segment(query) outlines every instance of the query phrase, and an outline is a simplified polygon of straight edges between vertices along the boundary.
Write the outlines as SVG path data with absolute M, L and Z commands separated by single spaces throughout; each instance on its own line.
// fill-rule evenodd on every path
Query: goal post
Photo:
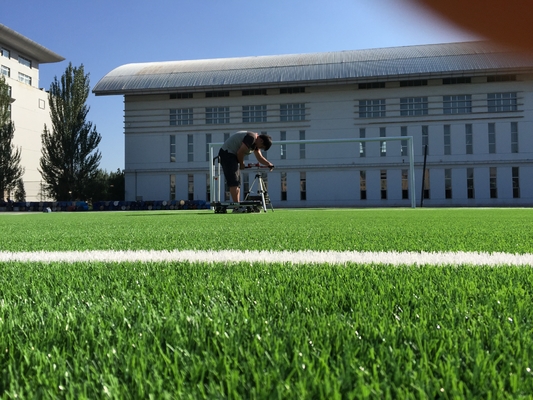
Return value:
M 306 144 L 324 144 L 347 143 L 370 142 L 407 141 L 409 162 L 408 183 L 409 181 L 409 193 L 411 201 L 411 208 L 416 208 L 415 187 L 414 156 L 413 136 L 391 136 L 390 137 L 360 138 L 328 139 L 293 140 L 273 141 L 271 145 Z M 221 147 L 224 143 L 209 143 L 210 165 L 210 181 L 211 201 L 220 202 L 221 196 L 221 188 L 223 185 L 224 179 L 221 174 L 220 169 L 220 164 L 215 165 L 214 161 L 215 157 L 215 148 Z M 217 178 L 221 181 L 216 182 Z

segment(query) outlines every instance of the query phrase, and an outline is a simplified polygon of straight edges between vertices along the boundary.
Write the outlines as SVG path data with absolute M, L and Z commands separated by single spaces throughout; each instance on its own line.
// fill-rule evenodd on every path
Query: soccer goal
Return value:
M 315 145 L 326 144 L 368 142 L 406 141 L 408 146 L 409 168 L 408 176 L 409 186 L 409 194 L 411 202 L 411 208 L 416 208 L 415 183 L 414 160 L 414 148 L 412 136 L 393 136 L 389 137 L 363 138 L 327 139 L 303 140 L 295 140 L 273 141 L 272 146 L 280 145 L 299 144 L 308 144 Z M 214 159 L 219 153 L 214 151 L 221 147 L 224 143 L 208 143 L 211 162 L 210 167 L 210 178 L 211 202 L 221 202 L 221 191 L 224 184 L 224 178 L 220 170 L 220 164 L 215 165 Z

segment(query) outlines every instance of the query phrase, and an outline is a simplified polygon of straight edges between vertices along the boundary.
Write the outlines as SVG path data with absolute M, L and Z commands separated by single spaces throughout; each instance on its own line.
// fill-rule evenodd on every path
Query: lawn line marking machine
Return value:
M 234 202 L 212 201 L 211 206 L 214 210 L 215 213 L 227 213 L 228 208 L 233 209 L 237 209 L 242 213 L 260 213 L 262 211 L 267 212 L 267 206 L 268 204 L 273 212 L 274 210 L 266 189 L 266 185 L 259 170 L 266 168 L 271 169 L 267 166 L 263 166 L 258 163 L 254 164 L 249 164 L 245 165 L 245 169 L 256 168 L 258 170 L 253 181 L 245 195 L 244 201 L 240 202 Z M 221 168 L 219 162 L 219 156 L 213 158 L 213 173 L 214 193 L 220 193 L 220 188 L 223 183 L 223 179 L 221 176 Z M 257 184 L 256 192 L 252 194 L 253 188 Z

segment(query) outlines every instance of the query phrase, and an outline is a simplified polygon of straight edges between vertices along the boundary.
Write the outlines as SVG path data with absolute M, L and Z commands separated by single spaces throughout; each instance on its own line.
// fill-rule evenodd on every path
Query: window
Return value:
M 7 76 L 5 77 L 10 77 L 10 68 L 6 66 L 2 65 L 1 66 L 1 74 Z
M 193 136 L 192 134 L 188 134 L 187 137 L 187 146 L 188 158 L 188 162 L 193 162 L 194 160 L 194 141 Z
M 193 108 L 187 108 L 185 109 L 170 109 L 170 125 L 172 126 L 179 125 L 177 126 L 188 125 L 193 125 Z
M 442 82 L 443 85 L 456 84 L 462 84 L 471 83 L 471 77 L 457 77 L 453 78 L 444 78 Z
M 385 157 L 387 152 L 387 148 L 386 141 L 380 141 L 380 155 L 381 157 Z M 386 129 L 385 127 L 381 127 L 380 130 L 380 137 L 386 137 Z
M 518 128 L 518 123 L 516 122 L 511 122 L 511 153 L 518 153 L 519 151 L 519 147 Z
M 406 87 L 423 86 L 427 86 L 428 82 L 426 79 L 420 79 L 418 80 L 408 80 L 400 81 L 400 87 Z
M 401 176 L 402 182 L 401 180 L 402 188 L 402 199 L 409 199 L 409 187 L 408 170 L 404 169 L 401 172 L 402 175 Z
M 188 174 L 188 200 L 192 201 L 193 199 L 194 201 L 194 175 L 192 174 Z
M 473 154 L 473 133 L 472 124 L 465 124 L 465 138 L 466 150 L 466 154 Z
M 300 172 L 300 200 L 305 200 L 307 199 L 306 190 L 306 172 Z
M 306 150 L 305 143 L 303 143 L 299 145 L 300 149 L 300 159 L 305 159 L 306 157 Z M 306 131 L 303 130 L 299 131 L 299 140 L 301 140 L 301 141 L 305 140 L 305 132 Z
M 401 140 L 401 148 L 400 150 L 401 156 L 408 156 L 408 141 L 406 140 Z M 407 136 L 407 126 L 402 126 L 401 129 L 401 136 Z
M 205 145 L 206 151 L 206 161 L 211 161 L 210 156 L 210 151 L 209 144 L 212 143 L 212 135 L 211 133 L 207 133 L 205 136 L 206 142 L 206 147 Z
M 400 116 L 411 116 L 428 115 L 428 97 L 415 97 L 413 98 L 400 98 Z
M 474 169 L 472 168 L 467 168 L 467 198 L 470 199 L 474 199 L 475 197 L 474 184 Z
M 280 149 L 280 159 L 286 159 L 287 151 L 287 145 L 285 144 L 281 144 Z M 280 134 L 280 141 L 286 141 L 286 131 L 281 131 Z
M 30 85 L 32 84 L 32 78 L 29 76 L 19 72 L 18 75 L 18 80 L 23 83 Z
M 267 116 L 266 105 L 259 105 L 255 106 L 242 106 L 242 119 L 243 123 L 258 122 L 267 122 Z
M 176 137 L 175 135 L 171 135 L 170 138 L 170 162 L 176 162 Z
M 366 83 L 359 83 L 358 86 L 359 89 L 368 89 L 385 88 L 385 82 L 368 82 Z
M 490 93 L 487 95 L 488 111 L 491 112 L 496 112 L 517 111 L 517 92 L 510 92 L 508 93 Z
M 229 91 L 212 91 L 210 92 L 206 92 L 205 95 L 206 98 L 225 97 L 229 97 Z
M 444 132 L 443 136 L 444 144 L 444 155 L 451 155 L 451 132 L 450 134 L 451 129 L 450 125 L 444 125 Z
M 242 190 L 245 196 L 246 197 L 250 192 L 250 183 L 249 174 L 247 173 L 243 173 L 241 174 L 242 182 Z
M 360 157 L 366 157 L 366 142 L 359 142 L 359 153 Z M 363 139 L 366 137 L 366 132 L 365 128 L 360 128 L 359 133 L 359 137 Z
M 381 170 L 380 173 L 380 179 L 381 185 L 380 183 L 381 193 L 381 199 L 386 200 L 387 198 L 387 171 L 385 170 Z
M 280 119 L 282 122 L 293 121 L 305 121 L 305 103 L 293 103 L 291 104 L 280 104 Z
M 250 89 L 248 90 L 243 90 L 241 94 L 243 95 L 241 96 L 245 96 L 262 95 L 266 95 L 266 89 Z
M 30 68 L 32 67 L 32 61 L 28 59 L 21 56 L 18 57 L 19 64 L 26 66 Z
M 386 113 L 385 112 L 386 108 L 385 103 L 385 99 L 381 99 L 377 100 L 359 100 L 359 118 L 374 118 L 385 117 Z
M 286 201 L 287 199 L 287 174 L 286 172 L 282 172 L 281 175 L 281 199 L 282 201 Z
M 173 93 L 169 95 L 170 100 L 171 99 L 189 99 L 193 98 L 193 94 L 191 93 Z
M 512 180 L 513 198 L 520 198 L 520 193 L 519 174 L 519 167 L 512 167 Z
M 174 175 L 170 175 L 170 200 L 176 200 L 176 176 Z
M 429 140 L 428 131 L 428 126 L 422 126 L 422 153 L 426 155 L 426 151 L 428 151 Z
M 361 170 L 359 174 L 360 186 L 360 198 L 361 200 L 365 200 L 367 199 L 366 182 L 366 171 L 362 170 Z
M 362 200 L 366 200 L 366 171 L 359 171 L 359 198 Z
M 444 170 L 445 174 L 444 182 L 445 188 L 445 198 L 448 199 L 452 199 L 452 170 L 450 169 L 446 169 Z
M 516 81 L 516 75 L 496 75 L 494 76 L 487 76 L 487 82 L 497 82 L 512 81 Z
M 4 48 L 0 48 L 0 55 L 7 58 L 10 58 L 10 51 Z
M 498 198 L 497 187 L 497 168 L 495 167 L 490 167 L 489 178 L 490 194 L 490 198 Z
M 488 137 L 489 153 L 491 154 L 495 154 L 496 152 L 496 140 L 495 123 L 489 123 L 488 126 Z
M 305 93 L 305 87 L 288 87 L 284 88 L 280 88 L 280 94 L 288 94 Z
M 454 95 L 452 96 L 443 96 L 443 108 L 444 114 L 459 114 L 470 113 L 472 112 L 471 101 L 471 95 Z
M 206 124 L 227 124 L 230 122 L 229 117 L 229 107 L 211 107 L 206 109 Z

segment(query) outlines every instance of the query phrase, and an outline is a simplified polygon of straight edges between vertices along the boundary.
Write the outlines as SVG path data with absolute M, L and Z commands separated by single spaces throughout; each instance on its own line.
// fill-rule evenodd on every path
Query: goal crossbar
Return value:
M 411 207 L 416 209 L 415 186 L 414 157 L 414 145 L 412 136 L 389 136 L 391 137 L 368 138 L 353 138 L 337 139 L 293 140 L 273 141 L 271 145 L 304 144 L 330 144 L 341 143 L 374 142 L 403 141 L 407 141 L 409 158 L 409 191 L 411 202 Z M 220 172 L 220 162 L 216 167 L 213 161 L 215 157 L 214 148 L 222 147 L 223 143 L 209 143 L 210 167 L 210 181 L 211 201 L 220 202 L 221 196 L 221 190 L 222 182 L 218 181 L 218 186 L 216 186 L 215 177 L 222 180 Z M 214 169 L 218 167 L 218 172 Z

